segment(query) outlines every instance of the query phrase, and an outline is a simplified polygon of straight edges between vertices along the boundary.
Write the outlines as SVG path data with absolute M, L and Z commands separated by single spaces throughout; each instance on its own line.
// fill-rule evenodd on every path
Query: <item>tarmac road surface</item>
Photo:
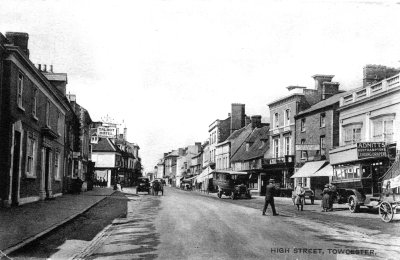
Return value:
M 138 196 L 130 196 L 129 193 L 135 194 L 134 190 L 124 189 L 129 200 L 127 218 L 118 219 L 100 233 L 78 253 L 75 252 L 74 259 L 396 259 L 400 252 L 400 238 L 377 232 L 372 228 L 366 229 L 347 224 L 319 221 L 295 214 L 287 209 L 283 210 L 277 209 L 280 216 L 272 216 L 270 208 L 267 212 L 267 216 L 261 216 L 261 208 L 248 207 L 245 200 L 239 203 L 233 203 L 229 200 L 223 200 L 193 192 L 183 191 L 166 187 L 164 196 L 154 196 L 143 193 Z M 75 244 L 68 240 L 51 259 L 60 259 Z M 399 223 L 395 223 L 393 228 L 398 228 Z

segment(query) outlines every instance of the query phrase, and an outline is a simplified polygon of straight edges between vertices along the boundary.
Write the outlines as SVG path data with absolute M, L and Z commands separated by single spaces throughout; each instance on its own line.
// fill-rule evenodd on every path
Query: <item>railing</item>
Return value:
M 341 98 L 340 105 L 343 106 L 350 104 L 357 101 L 380 93 L 396 87 L 400 86 L 400 74 L 398 74 L 394 76 L 372 85 L 366 87 L 361 89 L 357 89 L 350 92 L 346 95 Z

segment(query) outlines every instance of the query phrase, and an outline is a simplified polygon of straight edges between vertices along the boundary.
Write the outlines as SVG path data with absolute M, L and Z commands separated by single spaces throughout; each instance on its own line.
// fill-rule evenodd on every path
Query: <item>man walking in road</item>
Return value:
M 274 179 L 271 179 L 270 178 L 269 183 L 266 187 L 265 203 L 264 206 L 262 214 L 264 216 L 267 209 L 269 203 L 270 204 L 272 209 L 273 215 L 274 216 L 280 215 L 276 213 L 274 202 L 274 197 L 277 191 L 277 188 L 275 187 L 275 183 Z

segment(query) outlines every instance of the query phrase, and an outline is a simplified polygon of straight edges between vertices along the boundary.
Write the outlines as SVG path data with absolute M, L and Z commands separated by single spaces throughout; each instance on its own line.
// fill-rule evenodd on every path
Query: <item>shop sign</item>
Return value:
M 299 151 L 307 151 L 320 150 L 320 145 L 318 144 L 296 144 L 296 150 Z
M 359 142 L 361 143 L 357 143 L 357 149 L 358 159 L 368 158 L 375 157 L 386 157 L 387 155 L 386 147 L 385 142 Z
M 97 128 L 97 135 L 98 137 L 107 138 L 115 138 L 116 136 L 116 128 L 114 127 L 106 127 L 102 126 Z

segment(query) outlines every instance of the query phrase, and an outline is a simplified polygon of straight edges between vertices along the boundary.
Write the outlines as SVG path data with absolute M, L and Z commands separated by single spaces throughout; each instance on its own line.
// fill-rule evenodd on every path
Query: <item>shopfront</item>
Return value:
M 341 147 L 330 151 L 330 157 L 334 172 L 333 175 L 332 183 L 339 188 L 348 189 L 357 189 L 363 192 L 363 194 L 370 194 L 377 196 L 381 191 L 381 179 L 390 167 L 391 161 L 388 156 L 387 149 L 385 142 L 362 142 L 346 147 Z

